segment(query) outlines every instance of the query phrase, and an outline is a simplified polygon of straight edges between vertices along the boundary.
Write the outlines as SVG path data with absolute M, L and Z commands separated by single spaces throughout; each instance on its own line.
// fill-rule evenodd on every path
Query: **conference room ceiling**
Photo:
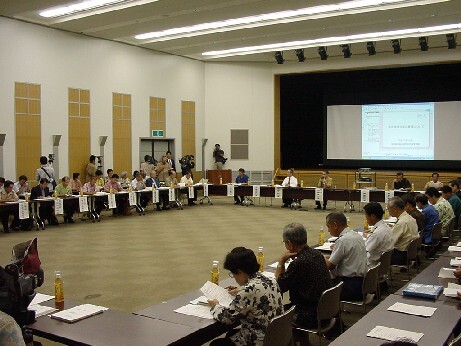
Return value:
M 151 50 L 204 61 L 275 62 L 273 52 L 210 59 L 202 55 L 202 52 L 278 43 L 394 30 L 461 23 L 461 0 L 453 0 L 427 5 L 336 16 L 328 18 L 314 19 L 222 32 L 158 42 L 136 39 L 134 35 L 175 28 L 281 11 L 293 10 L 315 6 L 339 3 L 341 1 L 297 0 L 159 0 L 131 0 L 131 7 L 110 11 L 99 11 L 90 15 L 75 15 L 53 18 L 46 18 L 39 15 L 42 10 L 75 3 L 70 0 L 2 0 L 0 4 L 0 15 L 67 31 L 142 47 Z M 444 34 L 429 36 L 429 49 L 447 49 L 446 38 Z M 402 55 L 407 51 L 420 51 L 418 37 L 401 39 Z M 352 59 L 357 55 L 368 55 L 365 41 L 351 45 Z M 377 53 L 394 51 L 389 40 L 375 42 Z M 316 47 L 306 48 L 304 54 L 309 59 L 319 59 Z M 329 57 L 344 55 L 338 45 L 328 47 Z M 297 61 L 294 49 L 284 51 L 285 61 Z

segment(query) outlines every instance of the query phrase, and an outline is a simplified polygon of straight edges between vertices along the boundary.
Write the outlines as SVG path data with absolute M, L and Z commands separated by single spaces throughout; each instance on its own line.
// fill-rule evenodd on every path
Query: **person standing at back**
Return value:
M 49 191 L 52 192 L 54 191 L 54 187 L 56 184 L 54 176 L 54 171 L 53 167 L 48 164 L 48 160 L 46 156 L 41 156 L 40 159 L 41 167 L 36 170 L 36 180 L 39 181 L 43 178 L 47 179 Z
M 224 151 L 220 148 L 220 144 L 215 144 L 215 148 L 213 152 L 213 157 L 215 161 L 214 165 L 216 170 L 222 170 L 223 168 L 224 163 L 225 165 L 226 160 L 224 157 Z
M 97 168 L 95 164 L 96 157 L 93 155 L 91 155 L 89 159 L 89 161 L 86 166 L 85 169 L 86 176 L 85 179 L 86 182 L 90 182 L 91 180 L 95 175 Z
M 176 171 L 175 163 L 173 158 L 172 155 L 171 151 L 167 150 L 169 151 L 166 152 L 167 162 L 170 166 L 170 170 L 171 169 L 175 171 Z

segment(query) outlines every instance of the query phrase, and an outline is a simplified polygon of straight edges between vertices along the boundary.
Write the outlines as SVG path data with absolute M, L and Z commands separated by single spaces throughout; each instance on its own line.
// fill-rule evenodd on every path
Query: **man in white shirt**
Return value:
M 137 173 L 136 174 L 135 179 L 133 179 L 131 183 L 132 189 L 134 191 L 140 191 L 145 189 L 146 187 L 145 183 L 142 176 L 140 172 L 139 172 Z M 150 199 L 147 195 L 141 195 L 140 198 L 140 204 L 142 208 L 146 208 L 148 203 Z
M 186 172 L 186 175 L 181 177 L 180 183 L 186 184 L 185 185 L 186 187 L 194 185 L 193 180 L 191 175 L 191 171 L 190 170 Z M 193 198 L 188 198 L 188 205 L 191 206 L 192 206 L 197 204 L 195 202 L 197 198 L 195 192 Z
M 284 187 L 289 187 L 287 188 L 294 187 L 298 187 L 298 183 L 297 178 L 293 176 L 294 170 L 295 169 L 291 168 L 287 170 L 287 177 L 283 180 L 282 185 Z M 281 207 L 286 208 L 290 207 L 291 203 L 293 202 L 293 198 L 283 198 L 283 203 Z
M 25 193 L 31 192 L 30 191 L 28 182 L 28 178 L 24 175 L 22 175 L 18 178 L 18 182 L 15 183 L 13 187 L 13 191 L 18 195 L 22 195 Z
M 407 254 L 406 250 L 411 241 L 417 238 L 419 238 L 418 227 L 415 219 L 404 210 L 405 204 L 403 200 L 399 197 L 394 197 L 388 200 L 388 210 L 390 215 L 397 218 L 397 222 L 392 229 L 392 235 L 394 242 L 394 249 L 391 262 L 394 265 L 407 265 Z
M 364 230 L 364 235 L 366 238 L 365 242 L 367 253 L 367 260 L 368 266 L 373 266 L 378 263 L 383 252 L 386 252 L 394 248 L 394 243 L 389 226 L 382 220 L 384 213 L 384 211 L 380 203 L 372 202 L 363 207 L 368 225 L 375 227 L 373 231 Z

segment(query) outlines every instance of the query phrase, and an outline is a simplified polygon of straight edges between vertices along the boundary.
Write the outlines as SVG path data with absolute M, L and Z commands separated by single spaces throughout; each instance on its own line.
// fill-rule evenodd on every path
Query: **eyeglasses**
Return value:
M 234 278 L 234 274 L 232 272 L 228 272 L 228 276 L 231 278 Z

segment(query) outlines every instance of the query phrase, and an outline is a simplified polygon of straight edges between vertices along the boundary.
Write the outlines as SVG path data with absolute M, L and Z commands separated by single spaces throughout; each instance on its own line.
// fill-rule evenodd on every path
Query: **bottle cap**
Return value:
M 324 230 L 324 226 L 321 226 L 320 229 L 322 232 Z
M 261 252 L 263 251 L 263 247 L 261 245 L 259 248 L 258 246 L 258 251 Z

